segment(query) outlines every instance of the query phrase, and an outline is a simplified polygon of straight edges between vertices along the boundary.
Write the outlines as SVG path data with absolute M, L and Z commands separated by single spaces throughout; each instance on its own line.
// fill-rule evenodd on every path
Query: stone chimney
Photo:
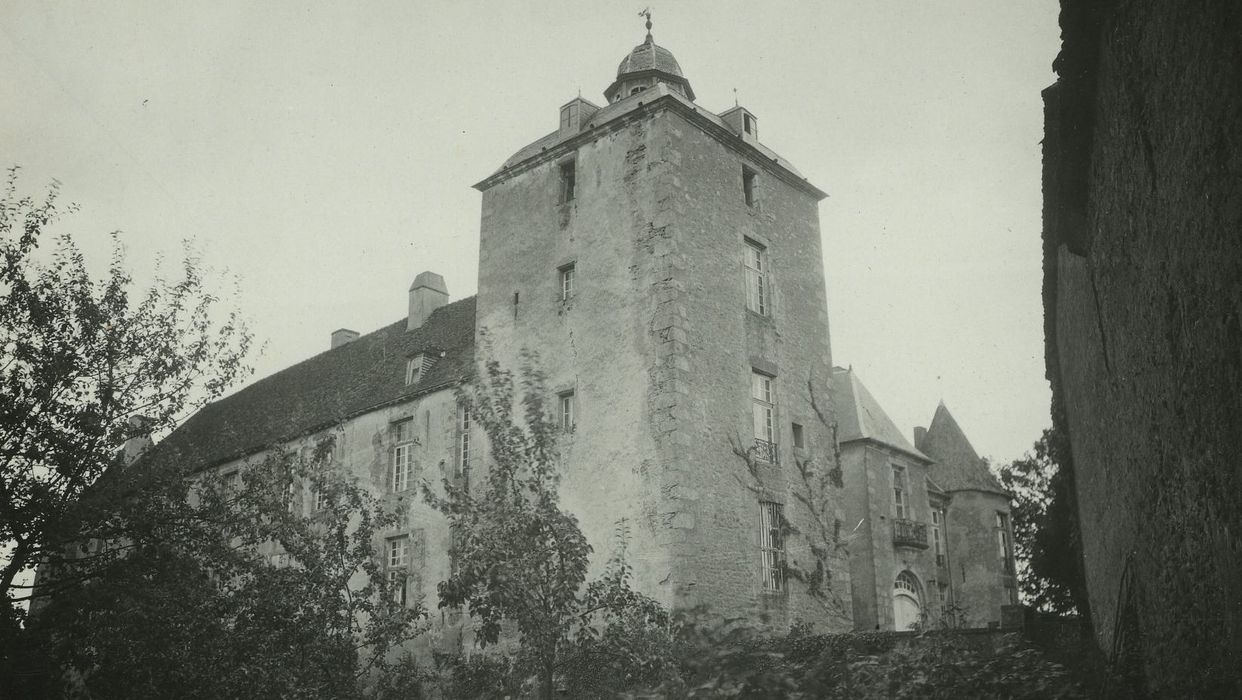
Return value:
M 922 426 L 913 428 L 914 444 L 915 448 L 921 450 L 923 441 L 924 441 L 928 430 Z
M 125 465 L 131 464 L 153 445 L 150 433 L 152 428 L 150 419 L 144 416 L 134 415 L 127 419 L 130 437 L 124 442 L 122 449 L 122 460 Z
M 441 275 L 428 271 L 424 271 L 417 276 L 409 290 L 409 300 L 407 326 L 407 330 L 413 330 L 421 326 L 434 311 L 448 302 L 448 294 L 444 279 Z
M 332 332 L 331 337 L 330 349 L 334 349 L 351 342 L 357 339 L 361 335 L 357 332 L 349 329 L 342 328 Z

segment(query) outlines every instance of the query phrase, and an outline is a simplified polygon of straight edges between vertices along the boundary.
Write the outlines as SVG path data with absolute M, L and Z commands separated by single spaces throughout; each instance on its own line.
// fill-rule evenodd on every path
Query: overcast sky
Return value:
M 579 93 L 600 105 L 619 61 L 643 39 L 642 0 L 623 2 L 337 2 L 0 3 L 0 159 L 23 167 L 22 188 L 35 193 L 56 177 L 65 197 L 81 206 L 71 227 L 90 254 L 103 259 L 109 231 L 120 229 L 139 278 L 149 275 L 156 252 L 179 255 L 181 238 L 196 238 L 208 263 L 242 277 L 241 306 L 267 347 L 255 366 L 260 377 L 323 351 L 336 327 L 368 332 L 404 316 L 407 286 L 422 269 L 443 273 L 454 300 L 476 289 L 480 194 L 471 188 L 518 148 L 557 128 L 557 107 Z M 852 367 L 904 432 L 927 423 L 942 398 L 980 452 L 1003 462 L 1022 455 L 1050 422 L 1043 358 L 1040 225 L 1041 90 L 1054 80 L 1050 67 L 1059 45 L 1056 0 L 847 0 L 796 2 L 678 1 L 653 6 L 655 41 L 674 52 L 703 107 L 719 113 L 738 100 L 758 116 L 762 139 L 831 196 L 820 205 L 834 361 Z

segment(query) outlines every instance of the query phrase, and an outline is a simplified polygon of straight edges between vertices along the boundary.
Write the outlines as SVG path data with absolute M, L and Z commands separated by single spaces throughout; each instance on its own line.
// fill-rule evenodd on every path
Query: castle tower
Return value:
M 808 492 L 813 508 L 797 496 L 808 481 L 824 485 L 834 465 L 829 336 L 817 207 L 824 194 L 758 139 L 757 120 L 742 106 L 717 115 L 697 105 L 689 81 L 671 52 L 656 43 L 649 35 L 622 60 L 602 108 L 578 96 L 560 108 L 558 129 L 521 149 L 475 187 L 483 193 L 476 331 L 487 333 L 495 360 L 515 368 L 522 349 L 537 351 L 565 429 L 562 505 L 576 514 L 594 549 L 593 568 L 606 561 L 617 523 L 624 519 L 631 535 L 627 550 L 639 589 L 672 606 L 706 605 L 719 614 L 765 613 L 778 624 L 796 619 L 820 622 L 823 629 L 850 628 L 849 566 L 840 551 L 820 544 L 842 514 L 839 488 Z M 787 568 L 808 575 L 809 583 L 786 577 Z

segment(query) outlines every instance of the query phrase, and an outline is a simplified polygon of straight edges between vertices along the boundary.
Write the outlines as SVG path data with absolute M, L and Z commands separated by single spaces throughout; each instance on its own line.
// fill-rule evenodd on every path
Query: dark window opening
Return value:
M 803 426 L 797 423 L 793 423 L 792 426 L 793 443 L 796 448 L 805 448 L 803 432 Z
M 742 173 L 742 179 L 745 202 L 747 206 L 755 207 L 756 199 L 756 193 L 755 189 L 756 183 L 756 172 L 744 167 Z
M 744 121 L 744 131 L 749 134 L 753 133 L 754 119 L 749 115 L 744 113 L 743 117 Z
M 575 163 L 571 161 L 562 165 L 560 170 L 561 184 L 561 200 L 563 204 L 571 201 L 575 198 L 576 182 L 576 168 Z

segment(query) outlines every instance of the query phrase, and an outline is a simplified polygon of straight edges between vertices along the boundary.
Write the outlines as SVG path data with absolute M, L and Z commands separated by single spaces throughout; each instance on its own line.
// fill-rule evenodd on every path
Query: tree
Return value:
M 83 548 L 87 575 L 74 571 L 81 559 L 68 559 L 60 567 L 71 583 L 58 585 L 59 594 L 33 621 L 32 634 L 51 662 L 51 691 L 60 683 L 99 698 L 358 697 L 386 667 L 390 651 L 421 632 L 422 605 L 399 602 L 373 545 L 379 530 L 398 524 L 399 515 L 347 476 L 331 468 L 332 439 L 325 439 L 307 454 L 275 449 L 260 463 L 242 471 L 240 485 L 206 474 L 195 480 L 160 476 L 178 471 L 172 455 L 156 454 L 128 469 L 123 478 L 103 484 L 104 491 L 131 480 L 144 486 L 122 541 L 93 542 Z M 301 514 L 302 493 L 326 506 L 308 517 Z
M 188 252 L 175 279 L 159 277 L 147 291 L 136 290 L 116 234 L 111 262 L 102 280 L 89 275 L 84 257 L 68 233 L 55 236 L 41 255 L 53 228 L 72 207 L 61 207 L 55 184 L 42 201 L 17 195 L 17 170 L 11 169 L 0 205 L 0 545 L 8 549 L 0 573 L 5 617 L 19 619 L 32 590 L 18 579 L 37 565 L 57 566 L 70 546 L 96 537 L 96 530 L 108 530 L 113 509 L 82 510 L 82 497 L 117 460 L 119 449 L 136 432 L 131 417 L 144 416 L 139 429 L 146 434 L 169 429 L 192 409 L 215 398 L 249 371 L 244 362 L 252 336 L 236 313 L 219 311 L 219 299 L 211 292 L 199 260 Z
M 486 362 L 481 375 L 460 395 L 473 420 L 485 430 L 491 445 L 489 467 L 477 485 L 471 484 L 469 472 L 463 483 L 444 482 L 445 497 L 439 497 L 424 484 L 424 498 L 447 517 L 454 535 L 452 575 L 438 586 L 441 607 L 468 606 L 469 614 L 480 622 L 476 634 L 481 646 L 499 642 L 505 620 L 517 627 L 524 653 L 535 669 L 543 697 L 553 697 L 556 676 L 574 643 L 596 638 L 596 616 L 630 613 L 656 624 L 662 612 L 655 602 L 629 589 L 629 570 L 622 555 L 613 561 L 604 577 L 585 586 L 591 548 L 573 515 L 559 508 L 558 427 L 551 419 L 544 402 L 546 394 L 543 376 L 535 369 L 536 356 L 526 352 L 519 380 L 493 360 Z
M 1073 502 L 1073 482 L 1068 444 L 1063 435 L 1053 429 L 1047 429 L 1033 447 L 1033 452 L 1000 469 L 1000 479 L 1005 488 L 1014 494 L 1012 516 L 1015 544 L 1015 557 L 1019 564 L 1020 585 L 1025 598 L 1036 608 L 1064 614 L 1088 613 L 1077 512 Z

